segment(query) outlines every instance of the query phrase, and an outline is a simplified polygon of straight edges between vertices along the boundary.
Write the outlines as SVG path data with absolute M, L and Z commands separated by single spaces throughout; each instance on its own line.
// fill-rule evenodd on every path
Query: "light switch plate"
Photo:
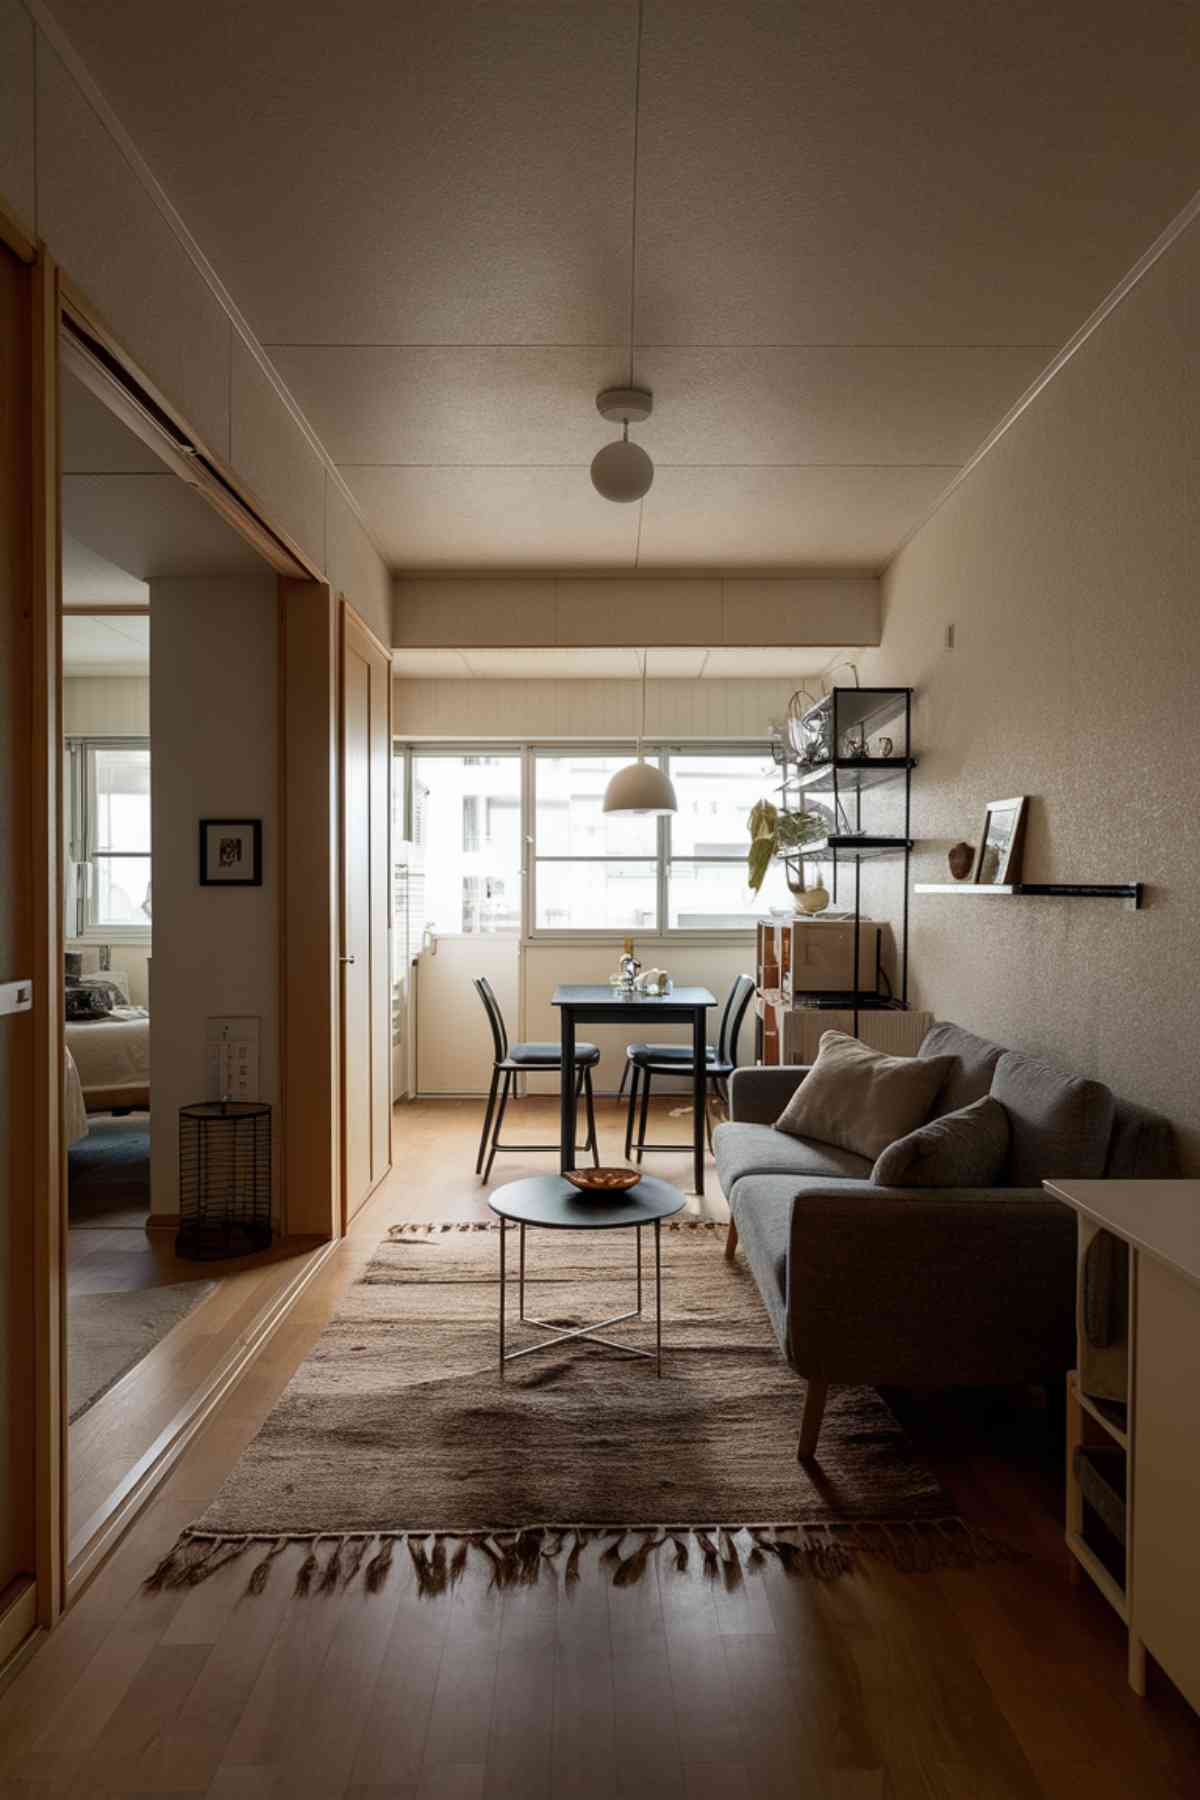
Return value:
M 0 985 L 0 1015 L 31 1011 L 33 1002 L 33 980 L 19 980 Z
M 255 1101 L 259 1100 L 260 1030 L 261 1020 L 256 1016 L 221 1017 L 206 1020 L 206 1099 L 213 1100 Z

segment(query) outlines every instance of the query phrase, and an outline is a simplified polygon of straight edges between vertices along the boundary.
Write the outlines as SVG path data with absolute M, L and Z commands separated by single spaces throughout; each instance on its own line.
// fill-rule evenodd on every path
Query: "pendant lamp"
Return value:
M 672 783 L 659 767 L 644 760 L 643 751 L 646 711 L 646 681 L 648 653 L 642 650 L 640 725 L 637 741 L 637 760 L 616 772 L 607 785 L 602 808 L 603 812 L 659 816 L 677 812 L 677 800 Z

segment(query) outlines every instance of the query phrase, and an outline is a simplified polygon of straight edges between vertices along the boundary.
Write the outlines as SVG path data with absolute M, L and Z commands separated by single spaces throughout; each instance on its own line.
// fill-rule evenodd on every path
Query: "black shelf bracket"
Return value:
M 1061 897 L 1112 898 L 1126 901 L 1136 910 L 1141 908 L 1143 889 L 1142 883 L 1106 884 L 1052 884 L 1020 882 L 1013 884 L 1012 891 L 1015 895 L 1038 897 Z

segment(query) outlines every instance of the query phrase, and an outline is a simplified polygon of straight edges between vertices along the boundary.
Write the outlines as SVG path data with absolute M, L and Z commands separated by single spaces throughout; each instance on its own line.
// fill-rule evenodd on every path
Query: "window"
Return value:
M 128 939 L 149 938 L 151 906 L 150 750 L 147 740 L 72 739 L 67 742 L 67 809 L 68 831 L 67 932 L 76 936 L 110 933 Z
M 747 818 L 758 799 L 769 796 L 779 781 L 769 757 L 747 753 L 671 754 L 668 766 L 678 802 L 678 812 L 668 819 L 667 926 L 673 930 L 709 930 L 742 927 L 771 907 L 787 907 L 789 899 L 783 865 L 773 862 L 757 897 L 748 889 L 746 872 Z
M 534 755 L 534 873 L 533 924 L 538 930 L 655 930 L 658 910 L 658 832 L 655 818 L 602 813 L 602 801 L 610 776 L 630 760 L 630 751 L 604 753 L 539 752 Z
M 747 820 L 758 799 L 778 797 L 779 773 L 766 746 L 705 750 L 647 747 L 644 754 L 667 770 L 675 786 L 679 811 L 666 820 L 602 812 L 607 781 L 636 754 L 632 745 L 600 748 L 534 746 L 493 752 L 398 746 L 395 767 L 408 789 L 394 816 L 408 820 L 409 862 L 424 887 L 410 899 L 411 924 L 445 935 L 498 932 L 632 934 L 744 931 L 773 907 L 791 908 L 783 865 L 773 863 L 759 895 L 746 884 Z
M 423 926 L 443 935 L 516 932 L 521 926 L 521 758 L 519 754 L 413 753 L 411 757 L 411 833 L 413 842 L 424 852 Z
M 534 752 L 534 831 L 533 928 L 538 931 L 702 931 L 745 929 L 770 907 L 789 904 L 783 866 L 773 864 L 759 896 L 751 893 L 746 880 L 747 819 L 754 803 L 779 785 L 775 767 L 766 751 L 693 752 L 648 750 L 669 773 L 677 793 L 678 813 L 663 821 L 632 815 L 604 815 L 601 802 L 609 777 L 630 760 L 633 750 L 601 752 Z

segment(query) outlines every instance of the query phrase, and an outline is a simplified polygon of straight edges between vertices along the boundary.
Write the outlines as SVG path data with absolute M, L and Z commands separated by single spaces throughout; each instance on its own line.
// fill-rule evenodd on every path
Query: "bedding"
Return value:
M 66 1047 L 77 1068 L 87 1111 L 102 1111 L 121 1106 L 145 1108 L 149 1106 L 149 1014 L 143 1007 L 119 1006 L 103 1017 L 71 1021 L 66 1024 Z
M 69 1147 L 85 1138 L 89 1131 L 86 1109 L 78 1069 L 68 1048 L 65 1053 L 64 1126 L 65 1141 Z

